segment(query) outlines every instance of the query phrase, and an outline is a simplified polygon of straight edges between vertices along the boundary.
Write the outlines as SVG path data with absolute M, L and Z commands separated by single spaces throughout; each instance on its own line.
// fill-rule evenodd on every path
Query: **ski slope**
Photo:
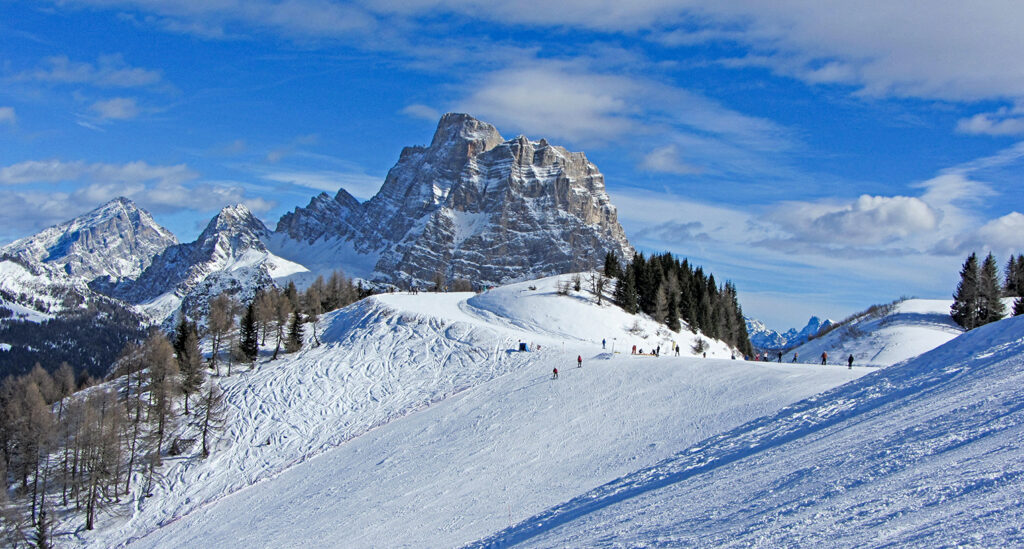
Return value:
M 852 354 L 856 364 L 887 366 L 912 358 L 937 347 L 962 334 L 963 330 L 950 317 L 951 300 L 908 299 L 895 304 L 892 311 L 879 316 L 869 316 L 842 326 L 785 354 L 783 360 L 791 363 L 796 352 L 799 362 L 819 363 L 822 352 L 828 352 L 828 363 L 846 365 L 847 357 Z
M 770 364 L 711 358 L 730 354 L 721 342 L 712 342 L 708 358 L 685 356 L 696 335 L 675 333 L 606 304 L 599 307 L 586 292 L 557 295 L 558 277 L 497 288 L 483 294 L 384 294 L 323 317 L 319 336 L 324 344 L 219 380 L 227 395 L 229 428 L 209 459 L 170 458 L 145 499 L 134 495 L 99 521 L 100 531 L 77 534 L 82 545 L 147 547 L 452 546 L 471 542 L 579 494 L 671 456 L 681 448 L 868 373 L 873 369 Z M 634 344 L 647 348 L 662 344 L 662 357 L 636 356 L 620 352 Z M 684 350 L 683 357 L 670 356 L 665 350 L 675 339 Z M 516 352 L 520 341 L 528 343 L 533 352 Z M 549 379 L 553 367 L 561 369 L 559 380 Z M 585 359 L 583 368 L 575 368 L 577 354 Z
M 924 547 L 947 546 L 1006 547 L 1024 544 L 1024 402 L 1024 318 L 1013 318 L 976 329 L 916 359 L 882 370 L 690 447 L 653 466 L 640 469 L 473 544 L 482 547 L 694 546 L 723 547 Z

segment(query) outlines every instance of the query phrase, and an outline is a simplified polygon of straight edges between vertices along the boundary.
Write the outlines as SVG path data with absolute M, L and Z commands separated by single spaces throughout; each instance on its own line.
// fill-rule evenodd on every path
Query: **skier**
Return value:
M 848 358 L 848 369 L 852 369 L 852 365 L 854 361 L 854 358 L 852 354 L 850 354 Z
M 633 345 L 631 354 L 633 354 L 635 355 L 637 351 L 637 349 L 636 345 Z
M 826 351 L 825 353 L 824 350 L 821 356 L 821 363 L 822 365 L 826 365 L 828 356 Z
M 556 366 L 554 369 L 553 367 L 553 372 L 552 379 L 558 379 L 558 370 Z
M 780 363 L 782 362 L 783 354 L 781 351 L 779 351 L 778 356 L 778 362 Z
M 602 349 L 605 349 L 606 347 L 606 340 L 604 339 L 602 339 Z
M 658 345 L 655 350 L 654 355 L 656 356 L 660 356 L 660 345 Z
M 794 356 L 792 362 L 795 363 L 798 361 L 798 353 L 794 353 Z
M 582 366 L 582 359 L 581 355 L 578 355 L 577 360 L 578 364 L 578 368 L 581 368 Z
M 680 348 L 678 344 L 676 344 L 675 347 L 675 356 L 679 356 L 680 354 Z

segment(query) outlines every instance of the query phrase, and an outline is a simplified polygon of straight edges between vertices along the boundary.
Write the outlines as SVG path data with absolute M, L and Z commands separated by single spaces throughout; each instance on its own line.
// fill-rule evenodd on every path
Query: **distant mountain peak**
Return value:
M 822 320 L 819 316 L 812 316 L 801 330 L 792 329 L 782 332 L 770 329 L 764 323 L 757 319 L 747 318 L 746 323 L 748 333 L 753 346 L 760 349 L 768 349 L 772 350 L 790 348 L 804 343 L 823 330 L 835 324 L 829 319 Z
M 268 231 L 265 225 L 245 206 L 240 203 L 222 208 L 214 218 L 208 224 L 199 238 L 200 242 L 218 234 L 238 235 L 246 234 L 258 237 L 264 236 Z
M 31 262 L 44 263 L 62 268 L 68 275 L 80 278 L 88 282 L 99 279 L 116 280 L 137 278 L 157 254 L 178 242 L 172 233 L 158 224 L 150 214 L 125 197 L 118 197 L 70 221 L 53 226 L 29 237 L 18 240 L 0 249 L 0 253 Z

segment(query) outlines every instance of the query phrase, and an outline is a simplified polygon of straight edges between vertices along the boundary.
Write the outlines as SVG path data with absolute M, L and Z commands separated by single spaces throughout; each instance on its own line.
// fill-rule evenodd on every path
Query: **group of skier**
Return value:
M 768 354 L 764 354 L 758 353 L 754 358 L 755 361 L 769 361 Z M 821 365 L 827 365 L 828 355 L 827 351 L 823 351 L 821 355 Z M 644 354 L 643 349 L 639 349 L 633 344 L 631 352 L 632 355 Z M 672 350 L 674 350 L 676 356 L 680 356 L 680 346 L 672 341 Z M 854 358 L 851 353 L 847 360 L 848 368 L 852 369 Z M 651 352 L 651 356 L 660 356 L 660 344 Z M 577 355 L 577 368 L 582 368 L 582 355 Z M 558 379 L 559 372 L 556 366 L 552 373 L 552 379 Z M 780 364 L 783 360 L 783 352 L 779 351 L 777 355 L 777 359 Z M 794 353 L 792 363 L 798 362 L 799 353 Z M 606 349 L 606 340 L 602 338 L 602 349 Z M 706 358 L 707 355 L 705 351 L 702 355 Z M 731 357 L 735 359 L 735 353 Z

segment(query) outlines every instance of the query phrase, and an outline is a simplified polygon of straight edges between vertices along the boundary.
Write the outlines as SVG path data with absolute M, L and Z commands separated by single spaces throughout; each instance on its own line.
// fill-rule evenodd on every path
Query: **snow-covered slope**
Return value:
M 784 356 L 783 361 L 792 362 L 795 353 L 800 362 L 820 362 L 821 353 L 827 352 L 829 364 L 846 364 L 847 357 L 852 353 L 856 364 L 889 365 L 917 356 L 942 344 L 961 334 L 963 330 L 953 322 L 949 315 L 951 300 L 937 300 L 909 299 L 884 307 L 842 326 L 791 351 Z
M 479 542 L 478 546 L 582 547 L 593 546 L 935 547 L 940 546 L 1007 547 L 1024 545 L 1024 504 L 1024 463 L 1020 458 L 1024 449 L 1024 318 L 1013 318 L 976 329 L 916 359 L 877 372 L 685 449 L 653 467 L 640 469 Z
M 631 356 L 627 347 L 677 339 L 685 349 L 690 340 L 658 333 L 652 322 L 635 318 L 610 305 L 596 306 L 584 293 L 557 296 L 555 277 L 496 289 L 483 294 L 388 294 L 372 297 L 325 317 L 321 328 L 323 345 L 220 381 L 229 399 L 229 430 L 209 459 L 172 458 L 149 498 L 131 497 L 112 515 L 100 522 L 101 531 L 81 536 L 80 543 L 113 546 L 131 538 L 133 547 L 200 546 L 450 546 L 469 542 L 640 467 L 652 465 L 683 447 L 871 371 L 758 363 L 687 356 Z M 520 341 L 529 343 L 533 352 L 516 352 Z M 713 354 L 725 355 L 724 346 L 713 342 Z M 559 380 L 549 379 L 553 367 L 561 369 Z M 575 368 L 577 354 L 584 358 L 583 368 Z

